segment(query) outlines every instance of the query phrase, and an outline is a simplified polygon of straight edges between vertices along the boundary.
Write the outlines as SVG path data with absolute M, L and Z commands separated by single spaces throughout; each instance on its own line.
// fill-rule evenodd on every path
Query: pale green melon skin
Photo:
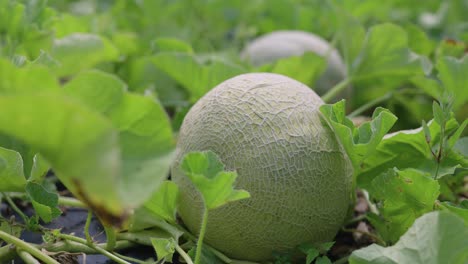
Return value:
M 205 241 L 231 258 L 254 261 L 270 260 L 274 251 L 286 251 L 305 241 L 323 242 L 332 240 L 345 219 L 351 198 L 352 167 L 349 160 L 334 134 L 320 117 L 319 106 L 324 103 L 310 88 L 285 76 L 266 73 L 252 73 L 237 76 L 218 85 L 195 104 L 185 118 L 180 131 L 175 160 L 172 169 L 172 178 L 180 186 L 181 196 L 179 212 L 182 219 L 191 232 L 197 234 L 200 228 L 202 209 L 201 197 L 178 167 L 185 154 L 192 151 L 212 151 L 219 155 L 227 170 L 236 170 L 238 174 L 235 188 L 249 190 L 251 198 L 230 203 L 210 212 Z
M 340 55 L 337 50 L 332 48 L 330 44 L 324 39 L 319 36 L 309 32 L 294 30 L 279 30 L 261 36 L 255 39 L 244 48 L 241 53 L 241 57 L 249 61 L 256 66 L 277 61 L 277 60 L 293 56 L 300 56 L 307 52 L 312 52 L 323 57 L 327 57 L 327 67 L 323 73 L 316 82 L 313 88 L 319 95 L 323 95 L 338 83 L 346 78 L 346 67 Z M 349 94 L 344 93 L 339 96 L 343 98 L 349 97 Z

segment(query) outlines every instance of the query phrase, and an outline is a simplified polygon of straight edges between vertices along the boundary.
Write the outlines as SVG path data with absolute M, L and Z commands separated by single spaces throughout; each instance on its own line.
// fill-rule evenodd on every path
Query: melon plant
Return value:
M 248 61 L 255 66 L 259 66 L 263 64 L 275 62 L 276 60 L 293 56 L 300 56 L 306 52 L 312 52 L 320 56 L 327 58 L 327 67 L 325 71 L 316 82 L 314 86 L 315 91 L 320 95 L 325 94 L 329 89 L 337 84 L 341 81 L 346 78 L 346 67 L 342 59 L 337 50 L 332 47 L 328 42 L 319 36 L 308 32 L 291 30 L 291 31 L 282 30 L 273 32 L 259 37 L 255 39 L 244 48 L 241 54 L 242 58 Z
M 212 151 L 218 155 L 227 170 L 237 171 L 235 187 L 249 191 L 251 198 L 227 204 L 209 212 L 205 242 L 233 258 L 254 261 L 262 261 L 271 258 L 274 253 L 290 250 L 304 242 L 324 242 L 332 240 L 345 218 L 351 198 L 352 174 L 353 170 L 349 159 L 333 132 L 322 118 L 318 108 L 324 103 L 317 94 L 304 84 L 282 75 L 267 73 L 251 73 L 237 76 L 218 85 L 197 102 L 186 115 L 180 130 L 175 162 L 172 167 L 172 177 L 181 190 L 180 216 L 190 231 L 196 234 L 200 227 L 203 211 L 203 201 L 199 193 L 180 168 L 181 161 L 187 153 L 195 151 Z

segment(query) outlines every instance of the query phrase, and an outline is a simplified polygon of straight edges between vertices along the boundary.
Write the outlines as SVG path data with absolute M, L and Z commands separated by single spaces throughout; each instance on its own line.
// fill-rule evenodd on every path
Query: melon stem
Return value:
M 195 264 L 200 264 L 202 249 L 203 241 L 206 230 L 208 215 L 208 210 L 205 204 L 204 207 L 204 211 L 202 219 L 202 221 L 200 229 L 199 237 L 197 242 L 196 249 Z

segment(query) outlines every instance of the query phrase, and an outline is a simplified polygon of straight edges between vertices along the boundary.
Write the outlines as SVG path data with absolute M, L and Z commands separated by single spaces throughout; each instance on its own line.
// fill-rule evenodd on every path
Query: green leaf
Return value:
M 16 67 L 10 62 L 4 59 L 0 59 L 0 94 L 12 94 L 25 93 L 52 92 L 50 91 L 57 92 L 60 88 L 57 79 L 53 76 L 47 68 L 37 65 L 33 65 L 21 68 Z
M 400 171 L 396 169 L 393 169 L 381 174 L 372 181 L 372 188 L 370 192 L 372 196 L 380 200 L 383 204 L 380 209 L 381 215 L 385 220 L 385 229 L 377 228 L 382 237 L 387 241 L 396 242 L 403 233 L 413 224 L 414 220 L 425 213 L 432 211 L 435 202 L 439 194 L 439 186 L 438 182 L 417 170 L 409 169 Z
M 147 200 L 163 181 L 167 178 L 173 155 L 172 151 L 175 144 L 168 116 L 160 104 L 152 98 L 125 92 L 126 88 L 125 84 L 113 75 L 93 70 L 79 74 L 64 87 L 65 93 L 78 99 L 89 107 L 104 114 L 112 122 L 114 127 L 119 131 L 119 141 L 122 168 L 120 190 L 122 197 L 132 197 L 126 201 L 129 206 L 136 207 Z
M 59 216 L 62 212 L 58 207 L 58 194 L 47 191 L 44 187 L 39 184 L 30 182 L 26 185 L 26 192 L 31 200 L 33 206 L 37 214 L 45 223 L 51 222 L 55 218 Z
M 308 243 L 306 243 L 301 245 L 300 244 L 299 248 L 305 255 L 306 253 L 306 264 L 309 264 L 313 262 L 320 254 L 320 250 L 318 249 L 314 246 Z
M 431 212 L 417 219 L 413 225 L 400 239 L 394 246 L 385 248 L 374 244 L 365 248 L 354 251 L 349 260 L 350 264 L 397 264 L 401 263 L 424 264 L 440 264 L 444 263 L 459 264 L 465 264 L 468 257 L 468 245 L 467 241 L 468 233 L 468 228 L 460 218 L 448 212 Z
M 103 37 L 97 35 L 81 33 L 74 33 L 63 38 L 55 40 L 51 55 L 55 59 L 60 63 L 60 66 L 54 69 L 58 76 L 62 77 L 75 74 L 82 70 L 91 68 L 99 63 L 109 61 L 114 61 L 118 59 L 119 54 L 117 49 L 110 41 Z
M 377 108 L 373 114 L 372 121 L 363 123 L 359 128 L 355 128 L 351 120 L 345 116 L 345 105 L 344 101 L 341 101 L 332 105 L 327 104 L 320 107 L 320 110 L 333 129 L 343 145 L 353 164 L 355 171 L 358 172 L 361 168 L 362 162 L 371 156 L 372 156 L 383 137 L 390 129 L 396 121 L 398 119 L 389 111 L 382 108 Z
M 445 115 L 441 107 L 438 103 L 434 101 L 433 104 L 433 109 L 434 121 L 438 123 L 439 125 L 444 124 L 445 119 Z
M 411 49 L 419 54 L 428 56 L 431 55 L 435 48 L 435 43 L 432 42 L 432 41 L 421 28 L 413 24 L 409 24 L 405 26 L 405 29 L 407 33 L 408 39 L 408 44 Z
M 443 57 L 438 60 L 436 67 L 439 72 L 438 76 L 442 83 L 445 89 L 453 93 L 454 103 L 453 107 L 454 111 L 455 111 L 464 105 L 468 102 L 468 93 L 466 92 L 468 88 L 468 74 L 466 74 L 468 71 L 468 55 L 466 55 L 462 58 L 458 59 L 451 57 Z
M 262 66 L 255 71 L 268 72 L 275 73 L 285 75 L 298 81 L 313 87 L 318 78 L 323 72 L 325 69 L 326 63 L 324 58 L 318 55 L 311 52 L 307 52 L 300 56 L 296 56 L 280 59 L 273 64 L 269 64 Z
M 95 211 L 105 221 L 118 223 L 124 214 L 125 205 L 121 199 L 119 189 L 120 158 L 117 133 L 110 122 L 103 117 L 67 97 L 56 95 L 17 95 L 15 96 L 0 96 L 0 104 L 2 108 L 0 115 L 0 131 L 20 139 L 40 152 L 51 164 L 57 176 L 72 193 L 83 201 Z
M 159 261 L 163 259 L 168 262 L 172 264 L 172 259 L 174 252 L 175 254 L 176 241 L 172 238 L 167 239 L 165 238 L 151 238 L 151 242 L 156 252 L 157 256 L 157 260 Z
M 317 259 L 315 263 L 316 264 L 332 264 L 331 260 L 327 257 L 325 256 L 324 256 L 317 258 Z
M 66 94 L 79 99 L 90 107 L 100 112 L 105 113 L 120 103 L 122 99 L 124 91 L 126 90 L 126 85 L 115 76 L 95 70 L 89 70 L 91 71 L 86 71 L 79 74 L 65 85 L 63 87 Z
M 461 205 L 457 205 L 450 202 L 443 202 L 438 205 L 442 208 L 442 209 L 447 210 L 457 215 L 463 219 L 465 223 L 466 226 L 468 226 L 468 200 L 464 200 L 459 204 Z
M 463 137 L 459 139 L 458 139 L 453 146 L 453 148 L 457 151 L 462 155 L 466 157 L 468 157 L 468 137 Z M 464 123 L 466 123 L 465 121 Z
M 145 244 L 151 246 L 150 237 L 163 237 L 167 238 L 172 237 L 177 240 L 183 233 L 183 231 L 179 230 L 173 223 L 169 223 L 160 216 L 144 206 L 136 209 L 129 219 L 128 224 L 128 229 L 131 234 L 137 234 L 141 238 L 145 239 Z M 143 241 L 134 241 L 140 243 Z
M 360 53 L 355 60 L 350 74 L 353 79 L 362 79 L 382 77 L 407 78 L 415 75 L 419 75 L 423 74 L 421 63 L 419 57 L 409 51 L 407 33 L 401 27 L 388 23 L 373 26 L 368 32 Z
M 371 188 L 371 181 L 378 175 L 390 169 L 395 167 L 401 170 L 407 168 L 415 168 L 425 172 L 430 173 L 433 177 L 436 171 L 437 164 L 431 153 L 431 149 L 439 143 L 440 137 L 440 127 L 434 120 L 427 123 L 431 136 L 431 143 L 427 143 L 424 130 L 421 128 L 410 130 L 404 130 L 389 134 L 384 137 L 374 153 L 365 160 L 362 164 L 360 172 L 357 176 L 358 186 L 365 189 Z M 441 164 L 440 170 L 444 172 L 445 168 L 449 171 L 461 165 L 462 160 L 458 159 L 455 154 L 451 155 L 452 151 L 447 150 L 446 156 Z M 447 121 L 446 128 L 447 134 L 451 134 L 459 126 L 454 118 Z
M 187 43 L 175 38 L 157 38 L 153 43 L 156 52 L 180 52 L 189 54 L 193 54 L 194 52 L 191 46 Z
M 13 225 L 6 221 L 5 220 L 4 218 L 0 218 L 0 230 L 16 237 L 20 237 L 21 234 L 24 228 L 18 225 Z
M 192 152 L 187 154 L 182 161 L 180 167 L 186 175 L 194 184 L 200 192 L 204 200 L 207 209 L 214 209 L 230 202 L 251 197 L 246 190 L 237 190 L 233 189 L 233 185 L 237 176 L 237 172 L 228 172 L 224 171 L 224 166 L 215 153 L 209 151 L 207 152 Z
M 14 191 L 23 192 L 26 184 L 26 181 L 23 170 L 23 160 L 21 156 L 18 152 L 1 147 L 0 148 L 0 192 L 12 192 Z
M 245 69 L 231 63 L 219 59 L 213 58 L 208 62 L 202 63 L 200 59 L 190 54 L 177 52 L 163 52 L 151 57 L 156 66 L 174 79 L 188 90 L 191 96 L 191 101 L 193 102 L 199 99 L 207 92 L 223 81 L 227 79 L 246 72 Z
M 364 28 L 356 18 L 350 17 L 346 12 L 339 11 L 340 26 L 336 36 L 339 46 L 344 58 L 345 62 L 347 66 L 347 72 L 350 72 L 353 66 L 353 62 L 357 59 L 362 48 L 366 33 Z
M 38 154 L 35 154 L 33 158 L 33 163 L 28 181 L 39 183 L 43 180 L 50 168 L 50 166 L 49 162 L 44 159 L 42 155 Z
M 153 213 L 161 217 L 167 221 L 171 223 L 176 223 L 176 215 L 177 203 L 179 192 L 177 185 L 173 182 L 169 181 L 164 181 L 158 189 L 144 205 L 144 207 Z

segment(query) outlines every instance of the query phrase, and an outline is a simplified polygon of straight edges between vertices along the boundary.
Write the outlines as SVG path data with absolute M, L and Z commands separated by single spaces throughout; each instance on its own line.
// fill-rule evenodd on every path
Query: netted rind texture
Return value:
M 197 234 L 201 224 L 202 202 L 200 195 L 179 168 L 180 162 L 185 154 L 192 151 L 213 151 L 218 155 L 228 170 L 235 170 L 238 174 L 235 188 L 249 190 L 251 198 L 231 203 L 209 212 L 206 242 L 232 258 L 255 261 L 270 259 L 275 251 L 288 250 L 305 241 L 320 242 L 332 240 L 344 220 L 350 201 L 352 167 L 344 151 L 333 133 L 320 117 L 319 106 L 324 103 L 310 88 L 285 76 L 265 73 L 253 73 L 237 76 L 218 85 L 195 104 L 186 116 L 180 131 L 175 162 L 172 169 L 172 176 L 181 189 L 180 216 L 191 232 Z

